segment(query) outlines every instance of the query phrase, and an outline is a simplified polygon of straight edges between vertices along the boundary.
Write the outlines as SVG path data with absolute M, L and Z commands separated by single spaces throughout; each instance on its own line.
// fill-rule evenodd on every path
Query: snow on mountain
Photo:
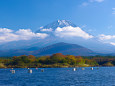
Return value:
M 63 38 L 72 37 L 80 37 L 85 39 L 89 39 L 94 37 L 93 36 L 84 31 L 79 27 L 76 26 L 76 25 L 69 21 L 65 20 L 58 20 L 45 26 L 40 28 L 40 29 L 35 32 L 43 33 L 41 32 L 46 33 L 51 36 L 55 36 Z
M 48 31 L 55 31 L 56 28 L 60 27 L 60 28 L 69 26 L 76 27 L 78 27 L 76 25 L 69 21 L 65 20 L 58 20 L 56 21 L 51 23 L 46 25 L 47 26 L 42 26 L 38 31 L 37 29 L 36 34 L 37 32 Z

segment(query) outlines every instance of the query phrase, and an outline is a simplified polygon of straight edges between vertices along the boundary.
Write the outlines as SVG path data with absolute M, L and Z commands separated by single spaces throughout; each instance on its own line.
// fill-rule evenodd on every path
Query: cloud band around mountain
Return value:
M 48 36 L 48 34 L 44 33 L 35 33 L 33 32 L 29 29 L 19 29 L 18 31 L 14 31 L 10 29 L 4 28 L 0 28 L 0 43 L 3 42 L 17 41 L 20 40 L 28 40 L 34 38 L 38 38 L 42 39 Z
M 55 31 L 55 35 L 59 37 L 80 37 L 86 39 L 94 38 L 92 37 L 94 36 L 90 35 L 81 29 L 82 28 L 77 27 L 67 26 L 68 27 L 64 27 L 62 28 L 58 27 Z
M 104 43 L 107 43 L 115 46 L 115 40 L 114 42 L 115 36 L 115 35 L 110 35 L 100 34 L 99 36 L 95 36 L 91 35 L 84 31 L 79 27 L 65 26 L 67 27 L 58 27 L 54 30 L 50 28 L 51 29 L 45 29 L 44 31 L 44 27 L 42 31 L 43 32 L 45 33 L 36 33 L 33 32 L 29 29 L 19 29 L 18 31 L 14 31 L 10 29 L 4 28 L 0 28 L 0 43 L 15 41 L 24 40 L 29 40 L 34 38 L 43 39 L 50 35 L 51 34 L 47 34 L 44 32 L 48 32 L 51 31 L 55 36 L 63 38 L 74 37 L 80 37 L 84 39 L 89 39 L 97 37 L 97 39 Z

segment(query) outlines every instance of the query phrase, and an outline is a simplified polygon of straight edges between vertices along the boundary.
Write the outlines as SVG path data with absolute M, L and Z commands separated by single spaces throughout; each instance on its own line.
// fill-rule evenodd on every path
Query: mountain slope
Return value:
M 87 56 L 96 55 L 96 53 L 95 53 L 91 50 L 76 44 L 72 44 L 61 42 L 59 43 L 53 44 L 43 48 L 38 49 L 40 48 L 37 47 L 33 47 L 25 49 L 21 49 L 13 50 L 0 51 L 0 53 L 1 51 L 0 56 L 12 56 L 27 55 L 33 55 L 38 56 L 47 55 L 51 55 L 55 53 L 61 53 L 65 55 L 74 55 Z
M 70 44 L 62 42 L 59 43 L 58 43 L 45 47 L 40 49 L 36 51 L 33 51 L 33 54 L 36 55 L 50 55 L 56 53 L 63 53 L 65 55 L 79 55 L 84 56 L 95 55 L 95 53 L 91 50 L 76 44 Z

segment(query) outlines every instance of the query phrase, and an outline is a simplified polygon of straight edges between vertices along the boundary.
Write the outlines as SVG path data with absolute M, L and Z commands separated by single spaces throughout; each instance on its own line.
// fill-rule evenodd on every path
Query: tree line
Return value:
M 27 55 L 29 56 L 24 55 L 18 56 L 14 56 L 10 58 L 4 58 L 0 57 L 0 68 L 26 68 L 30 67 L 28 68 L 43 67 L 82 67 L 97 66 L 114 66 L 115 64 L 115 56 L 80 56 L 68 55 L 64 55 L 60 53 L 55 53 L 57 54 L 54 54 L 50 56 L 44 56 L 36 57 L 32 55 Z

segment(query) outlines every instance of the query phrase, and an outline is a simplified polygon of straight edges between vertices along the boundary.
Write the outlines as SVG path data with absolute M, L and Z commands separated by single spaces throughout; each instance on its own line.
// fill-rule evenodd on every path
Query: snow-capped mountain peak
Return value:
M 45 26 L 37 31 L 37 32 L 44 33 L 48 34 L 51 38 L 51 36 L 54 37 L 66 38 L 71 37 L 80 37 L 84 39 L 88 39 L 93 38 L 93 36 L 84 31 L 79 27 L 76 26 L 76 25 L 69 21 L 65 20 L 58 20 Z
M 59 26 L 60 28 L 67 27 L 67 26 L 76 27 L 76 25 L 71 22 L 67 20 L 58 20 L 44 26 L 35 32 L 41 32 L 41 31 L 53 31 L 58 28 Z M 50 29 L 50 30 L 49 29 Z M 52 29 L 52 30 L 51 30 Z
M 59 25 L 64 25 L 69 26 L 69 22 L 65 20 L 58 20 Z

